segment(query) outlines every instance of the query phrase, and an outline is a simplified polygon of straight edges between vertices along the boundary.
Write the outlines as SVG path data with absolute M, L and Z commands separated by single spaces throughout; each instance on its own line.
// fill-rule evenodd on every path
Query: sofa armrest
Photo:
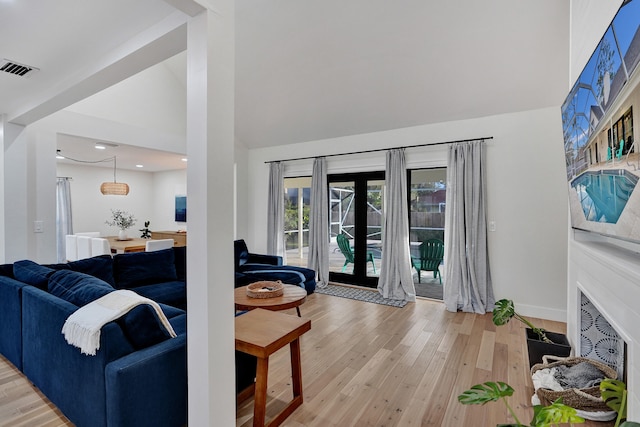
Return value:
M 186 333 L 139 351 L 134 352 L 108 364 L 105 370 L 107 425 L 111 427 L 139 426 L 143 425 L 156 426 L 177 426 L 186 425 L 187 415 L 187 372 Z
M 283 265 L 283 261 L 282 256 L 257 254 L 249 253 L 249 257 L 247 263 L 254 264 L 266 264 L 278 266 Z
M 105 391 L 105 368 L 108 363 L 134 351 L 117 322 L 109 322 L 101 329 L 100 348 L 95 356 L 88 356 L 81 353 L 79 349 L 67 343 L 61 331 L 65 320 L 79 307 L 32 286 L 24 286 L 22 294 L 23 373 L 76 425 L 106 426 Z
M 21 315 L 22 309 L 21 305 L 22 291 L 23 287 L 28 285 L 24 283 L 5 276 L 0 276 L 0 353 L 13 363 L 18 369 L 22 370 L 22 322 Z

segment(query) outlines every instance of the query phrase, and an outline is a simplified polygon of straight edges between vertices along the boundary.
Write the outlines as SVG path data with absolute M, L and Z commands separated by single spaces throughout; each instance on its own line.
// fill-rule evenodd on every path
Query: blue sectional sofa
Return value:
M 162 251 L 96 257 L 66 264 L 42 265 L 26 260 L 0 266 L 0 352 L 19 369 L 77 426 L 131 427 L 136 426 L 185 426 L 187 421 L 186 296 L 186 248 L 173 248 Z M 101 330 L 100 347 L 95 356 L 88 356 L 66 342 L 61 331 L 65 320 L 81 306 L 115 289 L 130 289 L 159 303 L 177 335 L 172 339 L 160 325 L 154 311 L 147 305 L 137 307 L 121 318 L 105 325 Z M 244 390 L 254 382 L 256 362 L 252 356 L 236 353 L 236 391 Z
M 271 281 L 282 281 L 283 283 L 301 286 L 310 294 L 314 293 L 316 286 L 316 275 L 314 270 L 295 266 L 283 265 L 282 257 L 278 256 L 250 253 L 244 240 L 235 240 L 234 245 L 235 279 L 235 287 L 243 286 L 258 281 L 266 280 Z

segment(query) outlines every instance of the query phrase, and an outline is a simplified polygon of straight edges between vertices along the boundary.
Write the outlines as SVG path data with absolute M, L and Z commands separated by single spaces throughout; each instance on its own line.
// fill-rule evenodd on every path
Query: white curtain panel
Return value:
M 56 199 L 56 204 L 57 208 L 56 213 L 56 231 L 57 253 L 57 262 L 62 263 L 66 262 L 66 235 L 73 235 L 71 202 L 70 183 L 70 179 L 65 177 L 57 178 Z
M 271 162 L 270 169 L 268 195 L 267 236 L 267 248 L 268 254 L 272 255 L 285 256 L 284 243 L 284 184 L 283 180 L 284 170 L 284 165 L 280 162 Z
M 484 162 L 484 141 L 479 141 L 452 144 L 449 148 L 447 174 L 445 246 L 446 253 L 445 262 L 445 271 L 444 302 L 448 311 L 474 312 L 482 314 L 493 310 L 495 301 L 492 286 L 487 247 L 485 167 Z
M 394 149 L 387 152 L 386 161 L 385 190 L 384 231 L 382 245 L 382 260 L 378 285 L 378 291 L 385 298 L 400 300 L 415 301 L 415 289 L 412 276 L 411 266 L 407 198 L 407 176 L 404 149 Z
M 326 287 L 329 281 L 329 213 L 328 190 L 326 159 L 322 157 L 314 159 L 310 200 L 311 208 L 309 222 L 309 243 L 308 268 L 315 270 L 317 277 L 317 287 L 323 288 Z

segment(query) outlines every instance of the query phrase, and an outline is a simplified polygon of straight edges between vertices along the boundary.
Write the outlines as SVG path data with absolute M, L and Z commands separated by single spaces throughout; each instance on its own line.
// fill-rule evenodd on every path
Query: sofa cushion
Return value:
M 49 280 L 49 292 L 53 295 L 65 300 L 79 307 L 83 306 L 115 290 L 111 285 L 97 278 L 87 274 L 63 269 L 52 274 Z M 125 335 L 135 349 L 145 348 L 169 338 L 169 334 L 161 324 L 153 308 L 148 305 L 142 305 L 134 308 L 124 315 L 118 321 Z
M 135 288 L 135 292 L 154 301 L 182 309 L 186 309 L 186 283 L 183 281 L 170 281 L 172 282 L 157 283 L 152 285 L 140 286 Z
M 175 264 L 177 279 L 181 281 L 186 281 L 187 271 L 186 261 L 187 263 L 187 256 L 186 252 L 187 248 L 186 246 L 174 246 L 173 248 L 174 252 Z
M 113 272 L 113 260 L 111 256 L 107 254 L 83 259 L 67 263 L 67 266 L 72 270 L 90 275 L 98 278 L 114 286 L 115 284 Z
M 16 280 L 38 287 L 40 289 L 46 290 L 50 276 L 55 272 L 55 270 L 41 265 L 30 260 L 22 260 L 14 263 L 13 268 L 13 273 Z
M 0 266 L 0 276 L 10 277 L 11 278 L 15 278 L 14 274 L 13 273 L 13 264 L 3 264 L 1 265 Z
M 70 270 L 63 269 L 55 272 L 49 277 L 48 288 L 49 293 L 75 305 L 81 307 L 115 290 L 112 286 L 102 280 L 90 275 Z
M 151 284 L 174 281 L 177 280 L 175 264 L 175 257 L 173 248 L 163 250 L 148 252 L 143 252 L 119 254 L 113 258 L 113 262 L 115 285 L 117 289 L 128 289 Z
M 170 338 L 168 331 L 162 325 L 154 309 L 150 305 L 144 305 L 136 306 L 118 321 L 122 328 L 126 336 L 129 340 L 134 348 L 138 350 L 145 348 Z

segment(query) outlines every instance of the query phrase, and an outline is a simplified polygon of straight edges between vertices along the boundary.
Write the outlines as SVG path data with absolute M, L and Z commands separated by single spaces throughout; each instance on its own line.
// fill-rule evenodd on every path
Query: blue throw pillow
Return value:
M 107 283 L 93 276 L 75 271 L 63 269 L 55 272 L 49 277 L 48 288 L 49 293 L 73 304 L 79 307 L 83 306 L 109 293 L 115 291 L 113 287 Z
M 41 265 L 29 260 L 22 260 L 14 263 L 13 268 L 13 274 L 16 280 L 38 287 L 39 289 L 46 290 L 50 276 L 55 272 L 55 270 Z
M 148 252 L 142 252 L 119 254 L 112 259 L 114 263 L 113 268 L 116 288 L 121 289 L 129 289 L 141 286 L 172 281 L 177 281 L 177 275 L 175 265 L 175 257 L 173 248 L 163 250 Z
M 113 272 L 113 260 L 111 255 L 106 254 L 67 263 L 68 267 L 72 270 L 91 275 L 100 279 L 114 286 L 115 284 Z
M 65 300 L 79 307 L 83 306 L 115 290 L 110 284 L 90 275 L 70 270 L 60 270 L 51 275 L 49 282 L 49 292 L 53 295 Z M 148 347 L 169 338 L 169 334 L 161 324 L 153 308 L 148 305 L 142 305 L 134 308 L 117 321 L 129 341 L 136 350 Z

